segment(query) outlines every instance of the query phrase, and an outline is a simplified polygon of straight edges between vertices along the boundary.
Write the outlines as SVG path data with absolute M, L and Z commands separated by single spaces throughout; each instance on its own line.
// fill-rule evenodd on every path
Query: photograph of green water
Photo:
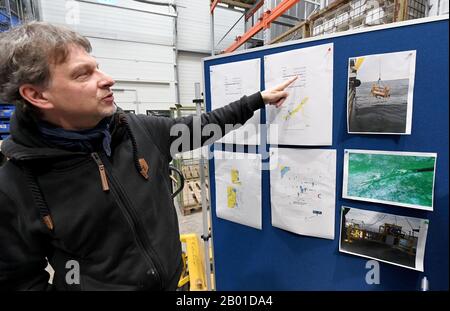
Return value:
M 396 205 L 407 207 L 429 210 L 433 210 L 433 203 L 434 181 L 436 161 L 437 154 L 432 153 L 391 152 L 387 151 L 360 150 L 344 150 L 344 166 L 343 197 L 345 198 Z

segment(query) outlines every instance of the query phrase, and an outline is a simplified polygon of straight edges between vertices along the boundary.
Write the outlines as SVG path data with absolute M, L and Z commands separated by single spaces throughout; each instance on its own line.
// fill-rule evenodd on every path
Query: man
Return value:
M 1 152 L 0 150 L 0 166 L 4 165 L 3 164 L 6 160 L 6 159 L 2 153 Z M 1 143 L 0 146 L 1 148 Z
M 3 142 L 2 151 L 9 159 L 0 170 L 0 287 L 9 289 L 46 290 L 49 277 L 45 269 L 48 261 L 54 270 L 53 288 L 59 290 L 176 290 L 182 267 L 177 217 L 170 191 L 169 168 L 171 144 L 179 137 L 169 135 L 173 125 L 184 124 L 192 131 L 194 120 L 193 116 L 175 119 L 161 117 L 126 114 L 116 107 L 111 89 L 115 82 L 98 68 L 97 62 L 90 54 L 91 46 L 88 40 L 71 30 L 40 22 L 32 22 L 0 35 L 0 101 L 16 104 L 16 111 L 11 120 L 11 137 Z M 226 124 L 242 124 L 267 103 L 281 105 L 289 93 L 283 90 L 294 80 L 290 80 L 274 89 L 257 93 L 201 116 L 201 126 L 216 124 L 223 130 Z M 202 137 L 203 143 L 210 137 Z

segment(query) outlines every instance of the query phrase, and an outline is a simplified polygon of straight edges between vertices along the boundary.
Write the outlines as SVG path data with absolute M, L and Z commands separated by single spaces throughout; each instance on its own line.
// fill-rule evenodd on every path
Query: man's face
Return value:
M 44 111 L 45 119 L 50 122 L 69 130 L 77 130 L 95 127 L 104 117 L 111 116 L 117 110 L 112 93 L 110 88 L 114 85 L 115 81 L 110 77 L 99 70 L 96 60 L 83 49 L 77 46 L 71 46 L 67 61 L 61 64 L 51 66 L 51 80 L 49 86 L 43 93 L 47 100 L 52 104 L 52 108 Z

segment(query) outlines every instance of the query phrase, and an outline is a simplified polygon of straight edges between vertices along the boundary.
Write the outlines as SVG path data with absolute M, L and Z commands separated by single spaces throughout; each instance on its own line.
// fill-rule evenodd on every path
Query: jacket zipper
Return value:
M 100 175 L 102 187 L 102 189 L 104 192 L 108 192 L 110 190 L 109 187 L 106 174 L 104 165 L 98 154 L 98 153 L 95 152 L 91 154 L 92 157 L 96 163 L 98 167 Z
M 112 186 L 111 190 L 115 192 L 119 202 L 119 206 L 122 206 L 125 213 L 124 214 L 126 219 L 129 224 L 134 235 L 137 243 L 143 254 L 150 266 L 155 272 L 160 285 L 161 290 L 163 287 L 163 283 L 159 272 L 163 268 L 157 269 L 154 263 L 156 260 L 156 255 L 154 256 L 155 260 L 153 260 L 148 250 L 151 250 L 152 254 L 156 254 L 152 247 L 150 243 L 146 238 L 146 234 L 143 230 L 139 224 L 138 218 L 134 210 L 131 205 L 127 203 L 126 196 L 120 185 L 116 180 L 114 176 L 110 172 L 109 176 L 110 182 Z M 98 153 L 93 153 L 93 157 L 97 164 L 101 163 L 103 167 L 103 174 L 107 183 L 106 173 L 106 169 Z

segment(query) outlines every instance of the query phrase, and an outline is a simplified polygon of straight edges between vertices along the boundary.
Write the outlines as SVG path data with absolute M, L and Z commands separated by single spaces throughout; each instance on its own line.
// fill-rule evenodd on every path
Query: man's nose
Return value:
M 99 81 L 99 87 L 102 88 L 108 88 L 114 85 L 115 83 L 115 81 L 108 75 L 100 71 L 100 73 L 102 76 L 100 80 Z

